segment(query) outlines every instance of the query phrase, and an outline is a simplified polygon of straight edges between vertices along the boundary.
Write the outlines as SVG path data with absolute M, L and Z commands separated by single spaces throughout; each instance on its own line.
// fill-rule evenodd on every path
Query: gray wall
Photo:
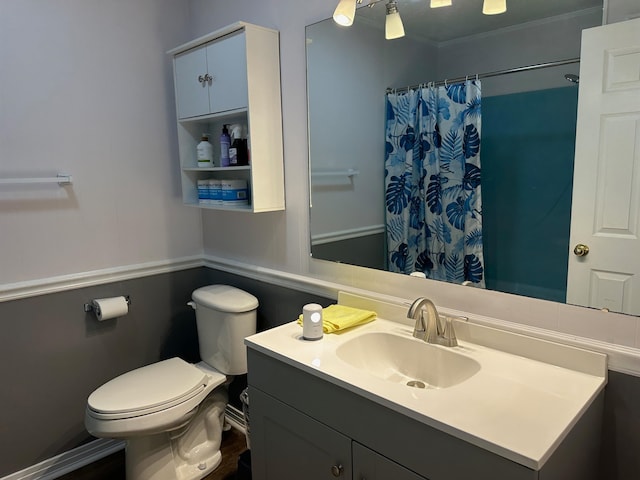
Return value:
M 636 480 L 640 478 L 640 378 L 633 376 L 610 371 L 608 384 L 605 391 L 605 410 L 604 414 L 600 477 L 601 480 Z
M 352 265 L 358 265 L 370 268 L 379 269 L 386 269 L 386 264 L 385 233 L 378 233 L 359 237 L 312 245 L 311 250 L 311 255 L 315 258 L 340 262 Z
M 0 455 L 0 478 L 74 448 L 93 439 L 84 428 L 84 412 L 88 395 L 103 383 L 129 370 L 178 355 L 189 362 L 198 362 L 199 358 L 194 311 L 186 305 L 194 288 L 213 283 L 227 283 L 244 289 L 259 298 L 258 329 L 264 329 L 295 319 L 305 303 L 316 302 L 327 305 L 333 301 L 225 273 L 200 268 L 0 303 L 0 319 L 3 323 L 0 376 L 4 385 L 0 390 L 0 443 L 3 449 Z M 98 322 L 92 314 L 84 314 L 83 304 L 91 299 L 130 294 L 132 303 L 129 314 L 121 318 Z
M 0 478 L 92 440 L 83 425 L 86 399 L 95 388 L 123 372 L 172 356 L 179 356 L 192 363 L 199 360 L 194 312 L 186 305 L 194 289 L 207 284 L 224 283 L 246 290 L 259 298 L 258 331 L 294 320 L 306 303 L 316 302 L 326 306 L 333 300 L 219 271 L 201 268 L 0 303 L 0 318 L 4 323 L 0 375 L 4 384 L 0 392 L 0 445 L 4 446 L 0 460 Z M 640 378 L 611 371 L 605 397 L 605 423 L 601 461 L 601 480 L 637 480 L 640 476 L 640 386 Z M 91 314 L 85 314 L 81 306 L 93 298 L 130 294 L 132 303 L 129 314 L 119 319 L 97 322 Z M 242 388 L 241 384 L 234 387 L 236 393 Z

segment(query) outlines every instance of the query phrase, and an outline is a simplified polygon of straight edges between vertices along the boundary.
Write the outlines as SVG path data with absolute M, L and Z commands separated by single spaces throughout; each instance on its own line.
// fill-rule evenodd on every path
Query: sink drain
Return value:
M 426 388 L 426 384 L 420 381 L 414 380 L 407 382 L 407 386 L 415 388 L 419 388 L 422 389 Z

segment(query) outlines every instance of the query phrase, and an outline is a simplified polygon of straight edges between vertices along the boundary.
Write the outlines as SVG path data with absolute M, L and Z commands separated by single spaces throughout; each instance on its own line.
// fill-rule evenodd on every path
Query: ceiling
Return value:
M 533 21 L 594 8 L 602 8 L 602 0 L 507 0 L 507 12 L 499 15 L 485 15 L 481 14 L 483 0 L 453 0 L 453 6 L 430 9 L 430 0 L 397 0 L 397 4 L 407 36 L 420 38 L 435 42 L 442 42 Z M 382 0 L 370 7 L 366 5 L 375 1 L 364 0 L 363 5 L 357 9 L 356 20 L 384 27 L 385 6 L 386 0 Z

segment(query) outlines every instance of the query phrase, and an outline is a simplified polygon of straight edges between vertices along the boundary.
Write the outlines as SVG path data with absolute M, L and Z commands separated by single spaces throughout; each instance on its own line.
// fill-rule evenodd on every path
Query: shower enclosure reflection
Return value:
M 474 75 L 580 57 L 580 31 L 602 23 L 602 4 L 591 1 L 577 5 L 578 10 L 558 12 L 546 17 L 534 16 L 526 19 L 516 6 L 509 12 L 518 24 L 480 33 L 477 22 L 486 22 L 479 12 L 471 27 L 472 37 L 424 39 L 425 27 L 417 35 L 411 22 L 420 16 L 402 12 L 407 36 L 401 40 L 385 41 L 378 20 L 365 17 L 375 14 L 374 9 L 359 9 L 353 26 L 348 29 L 340 28 L 329 19 L 307 27 L 309 127 L 311 182 L 311 246 L 312 257 L 388 270 L 391 255 L 387 249 L 384 180 L 385 137 L 383 128 L 385 116 L 384 91 L 389 87 L 401 91 L 411 85 Z M 482 133 L 481 137 L 483 241 L 485 262 L 484 277 L 488 289 L 565 302 L 578 84 L 566 80 L 576 79 L 580 64 L 574 63 L 482 79 Z M 358 170 L 357 177 L 323 176 L 323 171 Z M 439 18 L 440 31 L 447 32 L 446 23 L 452 18 Z M 432 18 L 446 9 L 428 11 Z M 462 28 L 459 21 L 451 31 Z M 539 6 L 551 2 L 532 2 Z

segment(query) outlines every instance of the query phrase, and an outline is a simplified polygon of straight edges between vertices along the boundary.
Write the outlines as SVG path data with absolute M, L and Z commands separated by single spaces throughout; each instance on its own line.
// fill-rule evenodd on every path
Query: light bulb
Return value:
M 507 11 L 506 0 L 484 0 L 482 13 L 486 15 L 492 15 L 499 14 L 503 13 Z
M 344 26 L 351 26 L 354 20 L 356 7 L 356 0 L 340 0 L 334 12 L 333 17 L 334 21 L 338 24 Z
M 385 25 L 385 36 L 386 40 L 399 38 L 405 35 L 403 24 L 399 13 L 395 1 L 391 1 L 385 5 L 387 11 Z
M 431 0 L 430 5 L 431 8 L 437 8 L 441 7 L 450 6 L 452 5 L 452 0 Z

